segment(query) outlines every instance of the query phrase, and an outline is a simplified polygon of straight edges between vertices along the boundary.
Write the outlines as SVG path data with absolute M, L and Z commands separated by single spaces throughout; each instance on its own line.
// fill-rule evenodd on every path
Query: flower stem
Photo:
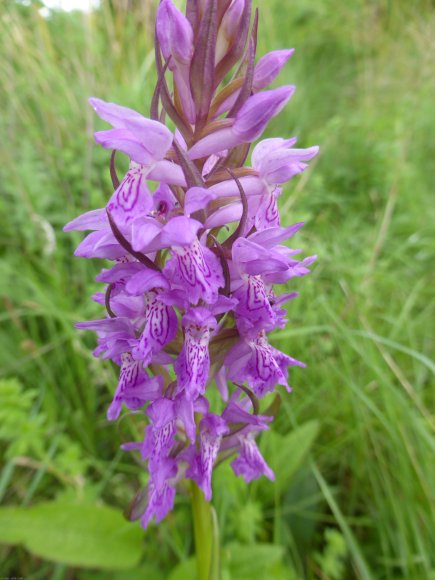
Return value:
M 207 502 L 201 489 L 192 481 L 191 485 L 192 497 L 192 508 L 194 529 L 195 545 L 197 568 L 197 580 L 220 580 L 220 557 L 219 534 L 216 512 L 209 502 Z

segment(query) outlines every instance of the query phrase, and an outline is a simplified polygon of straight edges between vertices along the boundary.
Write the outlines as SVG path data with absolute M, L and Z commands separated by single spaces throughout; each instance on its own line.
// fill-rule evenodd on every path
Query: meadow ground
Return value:
M 215 473 L 215 503 L 220 519 L 225 577 L 233 580 L 312 578 L 435 579 L 434 436 L 434 271 L 435 79 L 433 73 L 435 6 L 431 0 L 311 0 L 258 0 L 261 16 L 259 52 L 292 45 L 298 49 L 279 80 L 299 86 L 289 106 L 271 125 L 267 135 L 298 135 L 301 146 L 320 145 L 322 153 L 310 169 L 287 187 L 280 201 L 284 223 L 307 222 L 298 242 L 304 253 L 319 254 L 312 275 L 293 285 L 302 295 L 288 307 L 290 326 L 272 337 L 276 346 L 309 364 L 292 375 L 293 394 L 284 396 L 278 420 L 261 443 L 277 477 L 276 486 L 264 481 L 246 487 L 224 465 Z M 191 578 L 192 533 L 188 496 L 180 499 L 175 511 L 163 524 L 142 534 L 137 526 L 122 523 L 121 512 L 144 480 L 142 467 L 119 451 L 119 443 L 139 428 L 122 420 L 118 427 L 107 424 L 104 413 L 115 384 L 115 370 L 90 355 L 93 338 L 75 331 L 72 322 L 100 316 L 99 307 L 87 298 L 98 288 L 93 281 L 98 265 L 71 257 L 80 236 L 62 234 L 63 224 L 88 208 L 101 207 L 111 193 L 107 153 L 92 144 L 97 122 L 86 100 L 90 94 L 127 105 L 147 114 L 154 82 L 151 24 L 153 5 L 144 1 L 135 13 L 112 12 L 107 6 L 93 15 L 55 13 L 47 21 L 34 8 L 7 2 L 0 5 L 0 300 L 0 448 L 2 453 L 0 483 L 0 507 L 1 574 L 40 578 Z M 118 511 L 98 512 L 102 502 Z M 22 511 L 22 506 L 38 506 L 31 512 Z M 114 529 L 123 531 L 113 542 Z

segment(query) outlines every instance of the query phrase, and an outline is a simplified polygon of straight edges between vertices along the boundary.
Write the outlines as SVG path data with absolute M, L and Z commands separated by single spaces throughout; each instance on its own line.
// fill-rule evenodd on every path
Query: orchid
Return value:
M 255 146 L 248 166 L 250 145 L 262 136 L 270 120 L 284 108 L 296 90 L 292 85 L 266 90 L 293 53 L 292 49 L 272 52 L 255 64 L 258 13 L 252 18 L 252 0 L 187 0 L 185 16 L 170 0 L 161 0 L 156 17 L 156 61 L 158 76 L 149 119 L 128 108 L 95 98 L 89 100 L 98 116 L 113 127 L 95 134 L 96 142 L 112 151 L 110 167 L 114 191 L 105 208 L 93 210 L 71 221 L 64 230 L 91 231 L 76 249 L 76 256 L 112 261 L 110 269 L 103 269 L 97 280 L 107 286 L 104 293 L 93 297 L 107 308 L 106 318 L 77 324 L 78 328 L 96 331 L 99 342 L 94 354 L 111 360 L 120 367 L 120 379 L 106 417 L 114 422 L 124 407 L 144 417 L 144 441 L 124 444 L 123 449 L 140 453 L 149 473 L 146 505 L 134 512 L 145 528 L 153 518 L 159 523 L 173 507 L 178 483 L 187 478 L 201 489 L 207 501 L 212 499 L 214 467 L 229 456 L 233 472 L 249 482 L 263 475 L 273 481 L 274 475 L 255 442 L 256 435 L 269 428 L 272 417 L 267 411 L 261 416 L 260 405 L 280 384 L 289 390 L 288 369 L 305 365 L 271 346 L 267 334 L 285 325 L 284 303 L 296 297 L 296 293 L 277 294 L 276 286 L 308 274 L 314 256 L 299 260 L 298 251 L 283 244 L 304 225 L 281 226 L 277 202 L 283 185 L 307 168 L 307 164 L 318 152 L 318 147 L 297 150 L 294 138 L 263 139 Z M 119 181 L 115 166 L 116 151 L 127 155 L 131 163 L 125 176 Z M 177 129 L 173 132 L 164 124 L 167 117 Z

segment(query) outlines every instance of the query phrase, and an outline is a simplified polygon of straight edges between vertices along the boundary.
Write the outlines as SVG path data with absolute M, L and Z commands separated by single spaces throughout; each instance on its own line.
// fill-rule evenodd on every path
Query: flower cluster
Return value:
M 292 55 L 292 50 L 273 51 L 255 62 L 258 14 L 251 15 L 252 0 L 187 0 L 185 16 L 170 0 L 161 0 L 156 17 L 156 61 L 158 76 L 149 119 L 128 108 L 93 98 L 89 100 L 97 115 L 113 128 L 95 133 L 96 142 L 112 152 L 110 167 L 114 191 L 106 207 L 85 213 L 66 225 L 65 230 L 91 230 L 75 251 L 76 256 L 112 261 L 97 277 L 107 288 L 93 298 L 107 308 L 107 315 L 100 320 L 78 323 L 77 328 L 95 331 L 99 342 L 94 354 L 113 361 L 120 369 L 119 381 L 106 417 L 111 421 L 118 419 L 123 405 L 145 416 L 144 441 L 124 444 L 125 450 L 138 450 L 149 469 L 146 506 L 135 513 L 145 528 L 153 517 L 160 522 L 173 507 L 177 483 L 182 477 L 194 480 L 209 501 L 212 495 L 212 471 L 218 461 L 231 456 L 233 471 L 248 482 L 262 475 L 275 478 L 254 441 L 257 434 L 269 427 L 273 412 L 260 413 L 259 401 L 280 384 L 288 389 L 288 367 L 305 365 L 272 347 L 266 333 L 286 325 L 284 304 L 295 297 L 295 293 L 276 294 L 276 285 L 307 274 L 314 257 L 297 260 L 298 251 L 283 245 L 304 225 L 281 226 L 277 204 L 283 185 L 305 169 L 319 148 L 295 149 L 296 139 L 271 138 L 260 141 L 251 152 L 251 166 L 246 165 L 251 143 L 259 139 L 271 118 L 277 116 L 295 91 L 292 85 L 266 90 Z M 131 161 L 126 175 L 119 182 L 115 167 L 115 152 L 123 152 Z M 168 117 L 176 127 L 173 133 L 164 123 Z

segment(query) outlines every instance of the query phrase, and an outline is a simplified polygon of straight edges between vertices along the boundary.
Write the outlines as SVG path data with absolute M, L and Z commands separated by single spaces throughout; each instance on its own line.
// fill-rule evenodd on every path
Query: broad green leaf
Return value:
M 0 508 L 0 543 L 15 545 L 21 544 L 34 555 L 52 561 L 74 566 L 107 569 L 125 569 L 134 567 L 139 561 L 142 551 L 142 542 L 143 534 L 138 526 L 126 522 L 121 513 L 110 507 L 91 504 L 77 504 L 56 501 L 42 504 L 29 508 L 14 507 Z
M 165 573 L 159 570 L 153 564 L 146 564 L 137 568 L 129 569 L 128 574 L 123 570 L 114 572 L 112 571 L 102 571 L 98 572 L 94 570 L 82 570 L 77 575 L 77 580 L 126 580 L 126 576 L 130 580 L 167 580 Z
M 270 544 L 256 544 L 246 545 L 233 543 L 222 549 L 222 574 L 223 580 L 264 580 L 265 577 L 269 580 L 293 580 L 294 576 L 291 570 L 284 570 L 282 562 L 284 547 Z M 195 580 L 197 577 L 196 557 L 192 557 L 177 565 L 170 575 L 168 580 Z
M 192 557 L 178 564 L 172 571 L 167 580 L 195 580 L 197 577 L 197 566 L 195 557 Z
M 316 480 L 309 467 L 305 465 L 295 475 L 289 485 L 282 495 L 281 501 L 276 513 L 279 514 L 286 526 L 287 530 L 286 534 L 291 533 L 292 540 L 300 554 L 308 553 L 312 548 L 315 534 L 320 524 L 319 519 L 319 515 L 322 511 L 324 500 Z M 296 506 L 305 506 L 301 510 Z
M 231 580 L 263 580 L 264 578 L 282 580 L 285 578 L 291 580 L 293 577 L 290 570 L 286 570 L 286 575 L 283 575 L 282 559 L 284 554 L 284 547 L 277 545 L 260 543 L 256 544 L 245 545 L 234 543 L 225 547 L 223 551 L 223 560 L 225 567 L 229 572 Z
M 295 429 L 285 436 L 283 436 L 273 431 L 268 432 L 263 435 L 261 443 L 261 450 L 266 460 L 275 473 L 276 479 L 275 483 L 271 485 L 261 481 L 257 484 L 261 487 L 261 496 L 263 497 L 263 491 L 270 499 L 276 492 L 281 493 L 288 485 L 290 480 L 302 465 L 308 454 L 319 432 L 319 422 L 314 420 L 306 423 Z

